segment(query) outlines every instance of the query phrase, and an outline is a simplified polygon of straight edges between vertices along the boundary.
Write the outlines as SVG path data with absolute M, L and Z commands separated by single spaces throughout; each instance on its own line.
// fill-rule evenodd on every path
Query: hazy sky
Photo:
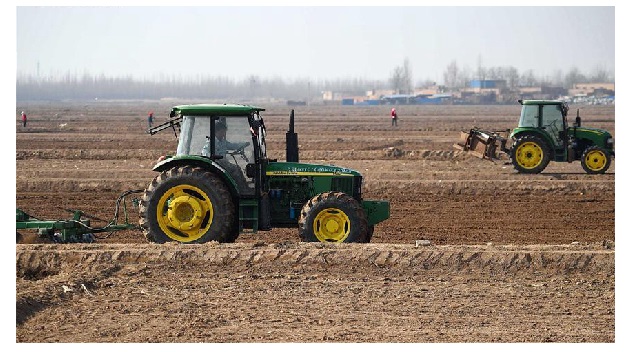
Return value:
M 512 66 L 520 71 L 533 70 L 537 77 L 550 76 L 558 69 L 564 73 L 575 66 L 586 74 L 598 68 L 615 71 L 615 8 L 611 6 L 580 6 L 570 7 L 548 6 L 512 7 L 480 6 L 461 7 L 401 6 L 355 6 L 307 7 L 303 6 L 167 7 L 48 7 L 20 6 L 16 7 L 16 26 L 17 72 L 28 74 L 39 74 L 83 73 L 158 78 L 163 74 L 224 76 L 240 79 L 248 76 L 321 79 L 345 78 L 388 79 L 393 69 L 408 58 L 416 80 L 430 79 L 441 82 L 444 70 L 454 59 L 460 67 L 474 72 L 480 59 L 483 67 Z

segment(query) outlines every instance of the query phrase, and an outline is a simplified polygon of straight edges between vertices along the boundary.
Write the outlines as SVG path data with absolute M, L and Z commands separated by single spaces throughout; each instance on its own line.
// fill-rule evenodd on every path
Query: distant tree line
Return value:
M 341 78 L 330 80 L 312 80 L 305 78 L 286 80 L 279 77 L 265 78 L 254 75 L 239 80 L 221 76 L 201 75 L 194 77 L 170 76 L 164 75 L 158 79 L 137 79 L 132 76 L 112 77 L 104 75 L 78 74 L 67 73 L 59 76 L 48 76 L 18 75 L 16 85 L 16 97 L 18 101 L 43 100 L 141 99 L 150 100 L 168 98 L 232 101 L 243 101 L 257 99 L 309 101 L 319 98 L 322 91 L 329 91 L 351 93 L 362 96 L 365 91 L 374 90 L 392 89 L 401 94 L 411 94 L 415 87 L 422 88 L 432 86 L 438 81 L 434 79 L 426 79 L 420 82 L 413 82 L 411 64 L 407 58 L 401 64 L 393 69 L 388 80 L 375 80 L 360 78 Z M 587 75 L 576 68 L 572 68 L 565 73 L 558 69 L 551 77 L 538 77 L 531 70 L 520 73 L 515 67 L 482 67 L 480 59 L 474 71 L 459 67 L 454 60 L 447 66 L 442 76 L 443 85 L 450 90 L 466 87 L 471 80 L 478 79 L 505 80 L 509 88 L 536 86 L 559 86 L 570 89 L 574 84 L 594 82 L 599 83 L 614 82 L 614 73 L 599 67 Z
M 330 80 L 313 80 L 303 79 L 285 80 L 281 78 L 264 78 L 253 76 L 238 80 L 220 76 L 200 75 L 196 77 L 168 76 L 158 80 L 138 79 L 131 76 L 113 77 L 102 75 L 95 76 L 88 74 L 77 75 L 67 74 L 60 77 L 37 77 L 30 75 L 17 76 L 16 97 L 18 101 L 37 100 L 83 100 L 106 99 L 150 99 L 173 98 L 216 100 L 238 100 L 257 99 L 298 100 L 307 101 L 320 96 L 322 91 L 362 92 L 366 89 L 381 89 L 385 84 L 384 82 L 359 78 L 349 78 Z
M 521 73 L 515 68 L 511 66 L 483 67 L 480 60 L 479 61 L 476 69 L 473 73 L 466 69 L 460 69 L 455 60 L 447 66 L 443 75 L 443 79 L 444 85 L 454 90 L 455 89 L 466 87 L 471 80 L 502 80 L 507 83 L 507 87 L 511 89 L 523 87 L 545 86 L 560 87 L 568 89 L 573 88 L 575 84 L 582 83 L 607 83 L 614 82 L 614 74 L 598 65 L 588 76 L 575 67 L 571 68 L 565 73 L 561 70 L 557 70 L 550 76 L 541 77 L 534 74 L 533 70 L 528 70 Z
M 599 66 L 587 75 L 575 67 L 571 68 L 565 73 L 561 70 L 557 70 L 550 76 L 537 76 L 531 69 L 521 73 L 515 68 L 511 66 L 484 67 L 479 56 L 476 69 L 473 71 L 467 68 L 460 68 L 455 59 L 448 64 L 442 76 L 443 85 L 449 90 L 457 90 L 461 88 L 468 87 L 471 80 L 505 80 L 508 88 L 513 89 L 523 87 L 545 86 L 571 88 L 578 83 L 614 83 L 614 73 Z M 395 67 L 390 76 L 389 81 L 390 87 L 400 94 L 407 94 L 413 91 L 413 87 L 424 88 L 435 85 L 435 80 L 429 79 L 413 84 L 411 66 L 407 57 L 400 66 Z

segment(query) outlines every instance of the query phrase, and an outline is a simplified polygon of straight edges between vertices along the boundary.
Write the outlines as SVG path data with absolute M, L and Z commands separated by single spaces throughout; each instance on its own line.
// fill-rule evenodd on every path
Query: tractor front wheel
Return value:
M 145 192 L 140 205 L 140 224 L 147 239 L 152 242 L 161 243 L 172 241 L 187 243 L 204 243 L 210 241 L 233 242 L 232 231 L 235 213 L 234 206 L 231 196 L 224 184 L 217 176 L 203 169 L 186 166 L 187 167 L 176 167 L 160 173 L 151 183 Z
M 519 173 L 531 173 L 536 174 L 542 172 L 548 164 L 550 159 L 550 152 L 543 139 L 534 135 L 525 135 L 517 138 L 512 147 L 510 156 L 514 167 Z
M 366 216 L 362 206 L 355 199 L 344 193 L 340 192 L 325 192 L 314 197 L 303 206 L 299 220 L 299 235 L 302 241 L 307 242 L 355 242 L 364 243 L 369 242 L 369 230 Z
M 601 174 L 605 173 L 610 166 L 611 162 L 611 158 L 605 150 L 597 146 L 589 146 L 584 152 L 581 159 L 581 163 L 584 170 L 589 174 Z

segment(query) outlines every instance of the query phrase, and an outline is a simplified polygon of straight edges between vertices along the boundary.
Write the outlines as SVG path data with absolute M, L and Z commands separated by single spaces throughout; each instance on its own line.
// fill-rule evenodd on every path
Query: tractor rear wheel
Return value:
M 368 226 L 366 215 L 361 205 L 355 199 L 344 193 L 340 192 L 325 192 L 314 197 L 303 206 L 299 220 L 299 235 L 302 241 L 307 242 L 354 242 L 365 243 L 369 241 Z
M 550 151 L 543 139 L 534 135 L 525 135 L 517 138 L 512 147 L 510 157 L 511 157 L 512 163 L 516 170 L 521 173 L 531 173 L 536 174 L 542 172 L 548 164 L 550 160 Z
M 581 163 L 584 170 L 589 174 L 601 174 L 605 173 L 610 166 L 611 162 L 611 158 L 605 150 L 597 146 L 589 146 L 584 152 L 581 159 Z
M 232 231 L 235 213 L 234 206 L 231 196 L 223 182 L 215 175 L 203 169 L 187 166 L 176 167 L 160 173 L 151 183 L 144 193 L 140 206 L 140 224 L 147 239 L 152 242 L 161 243 L 172 241 L 187 243 L 204 243 L 209 241 L 228 242 L 234 241 Z

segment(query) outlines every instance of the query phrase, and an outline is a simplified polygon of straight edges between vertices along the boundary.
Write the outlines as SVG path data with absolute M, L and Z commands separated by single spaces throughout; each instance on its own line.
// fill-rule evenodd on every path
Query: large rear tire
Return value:
M 584 170 L 589 174 L 601 174 L 605 173 L 611 164 L 611 158 L 605 150 L 597 146 L 589 146 L 584 152 L 581 159 L 581 163 Z
M 368 225 L 366 216 L 362 206 L 355 199 L 344 193 L 340 192 L 325 192 L 314 197 L 303 206 L 299 220 L 299 235 L 302 241 L 307 242 L 352 242 L 365 243 L 369 241 Z
M 184 243 L 204 243 L 209 241 L 228 242 L 233 242 L 235 238 L 232 232 L 235 213 L 234 206 L 231 196 L 223 182 L 215 175 L 203 169 L 186 166 L 187 167 L 176 167 L 160 173 L 151 183 L 144 193 L 140 206 L 140 224 L 147 239 L 152 242 L 161 243 L 172 241 Z
M 536 174 L 542 172 L 548 164 L 550 160 L 550 151 L 543 139 L 534 135 L 525 135 L 517 138 L 512 147 L 510 156 L 514 167 L 518 172 Z

